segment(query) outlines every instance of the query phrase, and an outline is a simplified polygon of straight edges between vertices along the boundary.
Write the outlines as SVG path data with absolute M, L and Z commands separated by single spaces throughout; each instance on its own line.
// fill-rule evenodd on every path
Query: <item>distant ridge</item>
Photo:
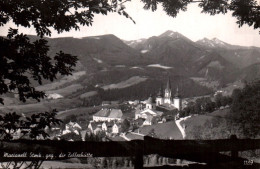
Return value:
M 67 53 L 70 53 L 79 57 L 80 70 L 83 69 L 89 73 L 93 73 L 101 71 L 109 71 L 117 66 L 117 69 L 121 68 L 120 71 L 129 67 L 132 68 L 139 68 L 130 71 L 140 72 L 143 77 L 148 69 L 156 71 L 160 68 L 152 67 L 148 67 L 148 65 L 161 65 L 161 67 L 171 67 L 171 69 L 160 69 L 160 71 L 165 71 L 174 73 L 174 74 L 188 77 L 193 76 L 198 76 L 212 80 L 233 79 L 239 79 L 237 72 L 251 65 L 260 63 L 260 48 L 256 47 L 247 47 L 232 45 L 216 38 L 209 39 L 205 38 L 194 42 L 185 36 L 175 31 L 168 30 L 162 34 L 145 39 L 126 41 L 120 39 L 114 35 L 110 34 L 106 35 L 94 36 L 78 38 L 69 37 L 57 38 L 46 38 L 49 42 L 50 49 L 49 54 L 54 55 L 61 50 Z M 28 36 L 32 39 L 36 39 L 39 37 L 33 36 Z M 134 76 L 139 76 L 140 74 L 134 74 Z

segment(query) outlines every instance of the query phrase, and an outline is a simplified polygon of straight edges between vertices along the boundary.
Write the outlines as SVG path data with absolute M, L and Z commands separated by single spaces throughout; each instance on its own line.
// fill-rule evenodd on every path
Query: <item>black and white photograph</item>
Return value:
M 153 169 L 260 169 L 260 0 L 0 0 L 0 169 Z

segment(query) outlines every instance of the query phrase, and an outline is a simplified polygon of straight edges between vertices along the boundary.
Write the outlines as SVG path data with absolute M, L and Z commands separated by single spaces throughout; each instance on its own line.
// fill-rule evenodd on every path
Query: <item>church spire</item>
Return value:
M 170 91 L 171 89 L 170 78 L 168 77 L 167 85 L 166 86 L 166 90 Z
M 171 86 L 169 77 L 166 85 L 165 94 L 165 96 L 166 98 L 171 99 L 172 95 L 171 97 Z

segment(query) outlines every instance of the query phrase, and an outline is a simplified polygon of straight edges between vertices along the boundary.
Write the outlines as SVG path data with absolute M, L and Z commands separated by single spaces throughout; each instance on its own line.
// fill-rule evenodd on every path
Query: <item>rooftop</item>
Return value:
M 101 117 L 116 118 L 122 118 L 123 114 L 121 110 L 119 109 L 102 109 L 95 114 L 93 115 L 96 116 Z

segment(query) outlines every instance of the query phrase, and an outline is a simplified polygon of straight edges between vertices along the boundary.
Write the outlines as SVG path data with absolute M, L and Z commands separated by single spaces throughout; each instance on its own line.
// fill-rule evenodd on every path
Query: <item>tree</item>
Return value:
M 259 103 L 260 97 L 260 81 L 256 81 L 246 85 L 243 89 L 239 89 L 235 90 L 232 94 L 232 99 L 233 101 L 231 107 L 231 111 L 230 115 L 229 120 L 230 127 L 233 133 L 237 133 L 241 134 L 239 136 L 245 137 L 256 138 L 260 136 L 259 128 L 260 120 L 260 101 Z
M 73 29 L 78 30 L 80 25 L 85 25 L 90 26 L 93 22 L 94 14 L 101 14 L 105 15 L 109 12 L 116 12 L 121 15 L 131 18 L 124 10 L 123 2 L 120 0 L 106 1 L 108 0 L 58 0 L 54 1 L 34 0 L 14 0 L 10 1 L 4 0 L 0 2 L 0 26 L 3 26 L 12 20 L 17 26 L 30 27 L 34 27 L 37 33 L 40 38 L 32 43 L 26 35 L 18 34 L 18 30 L 10 28 L 6 38 L 2 37 L 0 39 L 0 95 L 11 92 L 17 93 L 21 101 L 26 101 L 26 99 L 31 98 L 38 100 L 44 97 L 44 92 L 36 91 L 32 84 L 32 80 L 36 81 L 40 84 L 42 84 L 42 79 L 46 79 L 52 81 L 57 78 L 57 74 L 68 75 L 72 72 L 78 58 L 69 54 L 66 54 L 61 51 L 54 56 L 49 56 L 48 53 L 49 48 L 47 45 L 47 41 L 43 39 L 43 36 L 51 36 L 51 32 L 50 28 L 52 28 L 59 33 Z M 3 105 L 3 100 L 1 97 L 0 101 Z
M 130 126 L 130 123 L 126 118 L 122 123 L 121 125 L 122 131 L 123 132 L 127 132 Z
M 87 132 L 85 136 L 85 141 L 93 141 L 100 142 L 105 140 L 106 138 L 106 133 L 103 131 L 98 132 L 97 134 L 91 133 L 88 134 Z
M 47 36 L 51 36 L 51 32 L 50 27 L 59 33 L 73 29 L 79 30 L 79 25 L 85 25 L 90 26 L 93 22 L 94 14 L 101 14 L 105 15 L 109 12 L 115 12 L 131 19 L 124 9 L 122 0 L 113 0 L 111 1 L 103 0 L 19 0 L 4 0 L 0 2 L 0 26 L 4 26 L 11 20 L 16 26 L 33 27 L 36 31 L 38 38 L 33 42 L 26 35 L 18 33 L 18 29 L 14 29 L 10 28 L 7 37 L 0 37 L 0 103 L 4 105 L 3 98 L 3 94 L 10 93 L 14 93 L 18 94 L 20 100 L 24 102 L 28 99 L 32 98 L 40 101 L 46 94 L 41 91 L 37 91 L 33 85 L 33 80 L 41 84 L 43 79 L 52 81 L 57 78 L 57 75 L 70 75 L 77 61 L 77 57 L 69 54 L 64 53 L 61 51 L 54 56 L 48 56 L 49 47 L 46 40 L 42 37 Z M 10 113 L 0 117 L 0 133 L 6 139 L 12 139 L 13 132 L 19 129 L 27 128 L 27 130 L 23 130 L 24 134 L 29 134 L 30 138 L 35 138 L 41 134 L 45 139 L 46 134 L 43 129 L 45 126 L 49 126 L 52 123 L 59 123 L 55 116 L 55 112 L 44 112 L 46 113 L 35 114 L 30 117 L 25 117 L 26 121 L 20 116 L 15 113 Z M 39 169 L 40 161 L 30 163 L 30 168 L 34 167 Z M 16 162 L 13 167 L 17 166 Z
M 71 133 L 67 133 L 67 134 L 61 136 L 61 139 L 64 140 L 71 141 L 69 140 L 76 141 L 82 141 L 82 139 L 81 135 L 77 135 L 76 133 L 72 132 Z
M 14 134 L 18 134 L 18 130 L 21 133 L 16 137 L 19 137 L 15 139 L 20 139 L 26 137 L 30 139 L 36 139 L 39 137 L 47 138 L 49 136 L 45 129 L 48 127 L 50 128 L 53 125 L 59 125 L 62 121 L 55 118 L 56 112 L 56 110 L 51 111 L 53 112 L 49 112 L 34 114 L 29 117 L 25 118 L 19 115 L 14 112 L 12 113 L 8 113 L 4 116 L 0 116 L 0 139 L 9 140 L 14 138 Z
M 225 139 L 230 137 L 230 133 L 227 129 L 227 122 L 225 118 L 213 117 L 212 119 L 208 120 L 205 121 L 205 123 L 197 126 L 198 125 L 193 126 L 191 130 L 187 132 L 187 138 L 190 139 L 200 139 L 204 140 L 211 139 Z
M 169 16 L 176 17 L 180 10 L 181 11 L 185 11 L 187 10 L 187 6 L 192 3 L 198 3 L 198 7 L 202 8 L 202 12 L 205 13 L 212 15 L 221 14 L 219 13 L 225 14 L 229 11 L 232 12 L 232 16 L 236 18 L 237 19 L 237 23 L 240 27 L 246 24 L 255 28 L 253 29 L 259 29 L 260 27 L 260 7 L 256 0 L 230 0 L 232 1 L 224 0 L 199 0 L 201 1 L 193 0 L 141 0 L 145 4 L 144 8 L 146 9 L 150 9 L 153 11 L 157 10 L 157 8 L 158 4 L 163 5 L 162 6 L 164 10 Z

